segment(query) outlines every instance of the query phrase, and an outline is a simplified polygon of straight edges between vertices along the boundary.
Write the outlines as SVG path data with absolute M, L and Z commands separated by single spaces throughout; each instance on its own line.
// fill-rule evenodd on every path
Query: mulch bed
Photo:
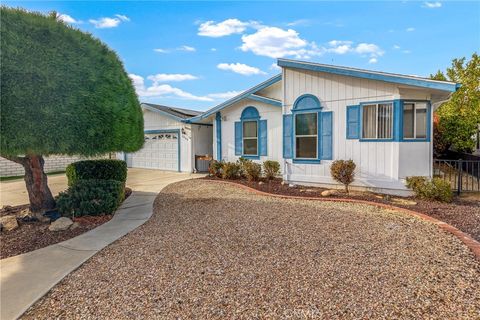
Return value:
M 339 191 L 339 196 L 331 196 L 328 198 L 343 198 L 363 200 L 387 204 L 420 212 L 450 224 L 462 231 L 472 236 L 475 240 L 480 241 L 480 201 L 476 200 L 468 200 L 456 197 L 452 203 L 443 203 L 435 201 L 429 201 L 418 199 L 411 197 L 387 196 L 368 192 L 351 192 L 347 195 L 346 193 Z M 244 179 L 229 181 L 247 186 L 263 192 L 292 196 L 326 198 L 321 196 L 321 192 L 329 189 L 324 188 L 296 185 L 291 187 L 287 184 L 282 184 L 282 179 L 275 179 L 270 181 L 262 180 L 263 183 L 255 182 L 250 182 Z M 397 198 L 415 201 L 417 205 L 403 205 L 391 202 L 390 198 Z M 216 177 L 207 177 L 203 179 L 216 180 L 224 180 Z
M 50 223 L 34 222 L 25 222 L 20 219 L 16 219 L 20 228 L 7 232 L 0 232 L 0 259 L 2 259 L 29 252 L 35 250 L 73 238 L 95 228 L 100 225 L 110 220 L 114 216 L 110 215 L 102 216 L 86 216 L 74 218 L 73 221 L 79 223 L 79 227 L 72 230 L 59 231 L 53 232 L 48 230 Z M 18 206 L 6 206 L 0 210 L 0 216 L 11 215 L 15 215 L 28 208 L 30 205 L 22 205 Z M 131 195 L 132 191 L 129 187 L 125 189 L 125 198 Z

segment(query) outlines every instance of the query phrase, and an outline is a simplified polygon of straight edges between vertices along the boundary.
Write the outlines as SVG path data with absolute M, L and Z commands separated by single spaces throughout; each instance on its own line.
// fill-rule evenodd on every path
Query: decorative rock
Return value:
M 294 184 L 290 184 L 287 186 L 292 187 L 296 187 L 296 185 Z
M 18 223 L 16 217 L 13 215 L 8 215 L 6 216 L 0 217 L 0 222 L 2 230 L 6 231 L 10 231 L 15 229 L 18 228 Z
M 262 181 L 261 181 L 257 184 L 262 185 L 265 183 Z
M 281 184 L 282 185 L 286 185 L 288 183 L 286 181 L 282 181 Z
M 397 204 L 403 205 L 412 206 L 417 204 L 418 203 L 412 200 L 399 198 L 392 198 L 391 201 L 392 203 Z
M 58 219 L 51 223 L 48 229 L 51 231 L 63 231 L 68 229 L 73 223 L 74 222 L 70 219 L 66 217 L 62 217 Z
M 73 230 L 81 226 L 80 225 L 78 222 L 72 222 L 74 223 L 70 226 L 70 230 Z
M 337 190 L 333 190 L 334 189 L 330 190 L 326 190 L 321 192 L 321 196 L 326 197 L 333 196 L 337 194 L 338 193 Z

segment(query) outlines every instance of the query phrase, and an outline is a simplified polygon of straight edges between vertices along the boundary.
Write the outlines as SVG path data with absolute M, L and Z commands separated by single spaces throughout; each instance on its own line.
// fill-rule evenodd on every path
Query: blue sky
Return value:
M 200 110 L 205 110 L 246 89 L 278 73 L 275 63 L 278 57 L 308 60 L 323 63 L 423 76 L 448 67 L 453 58 L 469 56 L 480 48 L 480 2 L 416 2 L 412 1 L 392 2 L 177 2 L 80 2 L 76 1 L 28 2 L 3 1 L 5 4 L 42 12 L 57 11 L 65 22 L 95 35 L 117 52 L 135 83 L 141 101 Z

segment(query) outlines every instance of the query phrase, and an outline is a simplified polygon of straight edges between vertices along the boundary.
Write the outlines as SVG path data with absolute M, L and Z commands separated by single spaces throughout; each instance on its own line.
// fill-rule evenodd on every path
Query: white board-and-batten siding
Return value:
M 261 120 L 267 120 L 267 156 L 260 156 L 260 160 L 252 160 L 260 163 L 267 160 L 274 160 L 281 163 L 282 159 L 282 112 L 281 107 L 274 106 L 265 103 L 247 99 L 244 99 L 221 111 L 222 120 L 221 125 L 222 159 L 231 162 L 237 161 L 241 156 L 235 155 L 235 122 L 240 121 L 242 112 L 246 107 L 253 106 L 258 110 Z M 216 139 L 214 139 L 214 151 L 216 155 Z M 213 132 L 216 133 L 216 124 L 214 120 L 214 125 Z
M 357 105 L 362 102 L 402 99 L 411 99 L 418 98 L 401 94 L 401 90 L 396 85 L 385 82 L 303 70 L 283 68 L 283 113 L 289 114 L 296 99 L 303 94 L 314 94 L 320 101 L 323 111 L 333 111 L 333 159 L 352 159 L 357 165 L 355 185 L 365 187 L 374 187 L 383 189 L 406 189 L 400 179 L 412 175 L 430 175 L 428 164 L 430 160 L 428 153 L 429 147 L 425 147 L 430 142 L 369 142 L 346 138 L 346 107 L 350 105 Z M 320 164 L 298 164 L 286 159 L 284 179 L 293 182 L 302 183 L 335 184 L 330 174 L 330 165 L 332 161 L 322 160 Z M 407 164 L 413 161 L 418 162 L 411 167 Z M 414 149 L 415 155 L 410 155 L 410 149 Z

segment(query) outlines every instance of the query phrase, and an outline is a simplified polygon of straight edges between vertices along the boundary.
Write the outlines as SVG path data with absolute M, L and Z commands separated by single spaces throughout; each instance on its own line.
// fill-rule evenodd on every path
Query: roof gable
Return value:
M 453 82 L 432 80 L 430 79 L 405 75 L 389 73 L 345 67 L 322 64 L 288 59 L 278 59 L 278 66 L 283 67 L 300 69 L 312 71 L 328 73 L 353 77 L 387 82 L 412 86 L 432 89 L 451 92 L 455 92 L 460 86 L 459 84 Z
M 200 115 L 203 112 L 192 110 L 179 108 L 169 107 L 167 106 L 148 103 L 141 103 L 142 107 L 153 112 L 161 113 L 162 114 L 170 117 L 178 121 L 180 121 L 193 117 Z

